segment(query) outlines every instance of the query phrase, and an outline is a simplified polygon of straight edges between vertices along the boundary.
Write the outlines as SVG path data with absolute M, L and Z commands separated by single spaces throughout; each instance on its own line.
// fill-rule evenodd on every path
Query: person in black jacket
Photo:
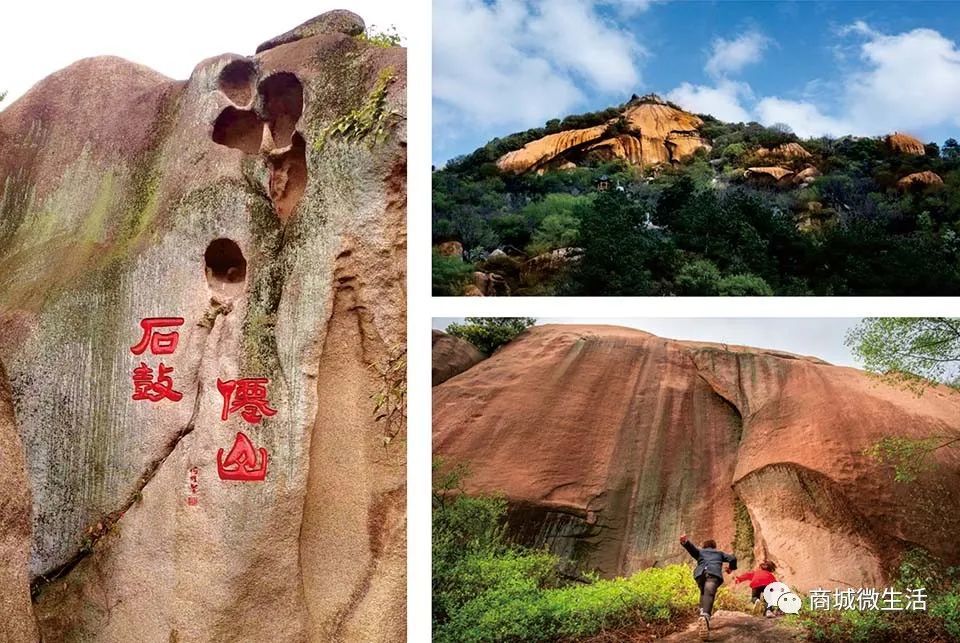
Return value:
M 706 639 L 709 633 L 710 625 L 710 619 L 716 594 L 723 582 L 723 563 L 727 564 L 726 574 L 737 569 L 737 561 L 735 556 L 721 551 L 716 548 L 716 542 L 711 539 L 705 540 L 699 550 L 684 534 L 680 539 L 680 543 L 697 562 L 694 572 L 694 577 L 700 590 L 700 606 L 699 629 L 702 638 Z

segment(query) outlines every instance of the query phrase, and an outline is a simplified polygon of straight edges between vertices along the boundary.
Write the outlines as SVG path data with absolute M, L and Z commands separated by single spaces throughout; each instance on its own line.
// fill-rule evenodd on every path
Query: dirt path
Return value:
M 779 643 L 803 640 L 799 632 L 783 625 L 780 619 L 769 619 L 732 611 L 716 611 L 711 620 L 711 628 L 710 642 L 743 643 Z M 661 639 L 662 641 L 678 643 L 701 640 L 697 632 L 697 625 L 695 621 L 685 630 Z

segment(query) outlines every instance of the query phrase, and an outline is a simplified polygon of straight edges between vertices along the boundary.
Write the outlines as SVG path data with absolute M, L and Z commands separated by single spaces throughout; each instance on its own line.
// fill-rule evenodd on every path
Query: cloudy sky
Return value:
M 815 356 L 836 365 L 859 367 L 850 350 L 843 344 L 847 331 L 858 323 L 859 319 L 841 318 L 816 319 L 804 318 L 671 318 L 539 318 L 537 324 L 605 324 L 636 328 L 667 338 L 716 342 L 780 350 L 802 355 Z M 433 318 L 433 328 L 443 330 L 452 322 L 462 322 L 463 318 Z
M 0 90 L 9 92 L 0 107 L 6 107 L 44 77 L 82 58 L 100 55 L 116 55 L 147 66 L 175 79 L 187 79 L 194 66 L 205 58 L 224 53 L 253 54 L 257 45 L 296 26 L 306 20 L 331 9 L 348 8 L 363 17 L 368 27 L 389 28 L 392 24 L 402 36 L 411 33 L 409 27 L 418 17 L 401 3 L 368 0 L 256 3 L 244 0 L 227 3 L 192 0 L 168 0 L 162 3 L 140 3 L 127 0 L 89 0 L 82 2 L 53 2 L 48 0 L 5 3 L 0 22 Z
M 797 1 L 767 2 L 653 0 L 434 0 L 433 43 L 434 162 L 469 152 L 496 136 L 539 126 L 549 119 L 620 104 L 634 94 L 657 92 L 691 110 L 731 121 L 784 122 L 802 136 L 857 134 L 872 135 L 901 130 L 938 143 L 960 133 L 960 2 L 813 2 Z

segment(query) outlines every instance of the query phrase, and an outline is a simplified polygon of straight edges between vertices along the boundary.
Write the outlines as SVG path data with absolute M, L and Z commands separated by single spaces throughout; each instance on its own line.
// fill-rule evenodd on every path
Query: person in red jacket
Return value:
M 773 573 L 776 569 L 776 565 L 771 561 L 765 560 L 760 564 L 758 569 L 740 575 L 735 577 L 735 582 L 739 584 L 740 582 L 749 581 L 752 592 L 752 596 L 754 613 L 758 615 L 764 613 L 765 601 L 763 597 L 763 591 L 768 585 L 777 581 Z M 767 607 L 765 611 L 767 617 L 773 616 L 772 608 Z

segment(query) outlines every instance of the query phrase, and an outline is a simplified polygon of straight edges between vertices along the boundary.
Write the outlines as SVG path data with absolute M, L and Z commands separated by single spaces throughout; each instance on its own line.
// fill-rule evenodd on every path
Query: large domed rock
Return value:
M 700 149 L 709 149 L 709 145 L 698 133 L 703 123 L 701 119 L 651 95 L 630 103 L 619 116 L 605 123 L 588 128 L 569 130 L 548 135 L 502 156 L 496 163 L 501 170 L 518 174 L 563 166 L 590 152 L 612 158 L 618 158 L 640 167 L 676 162 L 688 157 Z
M 920 396 L 886 385 L 856 369 L 832 366 L 818 359 L 759 349 L 669 340 L 617 326 L 536 326 L 479 365 L 433 389 L 435 454 L 469 465 L 468 493 L 504 493 L 510 504 L 509 527 L 514 537 L 529 544 L 548 547 L 608 576 L 628 574 L 642 567 L 687 561 L 676 537 L 686 532 L 696 539 L 715 538 L 722 548 L 734 548 L 747 566 L 752 559 L 769 558 L 777 562 L 784 580 L 805 590 L 824 585 L 876 586 L 888 583 L 901 554 L 911 548 L 927 549 L 948 564 L 960 563 L 960 551 L 953 536 L 960 526 L 960 453 L 951 448 L 935 452 L 936 467 L 908 486 L 894 481 L 892 471 L 870 459 L 863 451 L 889 434 L 918 439 L 960 431 L 960 395 L 940 386 Z
M 8 486 L 0 495 L 10 512 L 0 524 L 0 544 L 5 618 L 29 637 L 29 581 L 35 591 L 34 611 L 44 640 L 163 641 L 260 640 L 283 641 L 397 641 L 405 632 L 405 474 L 403 440 L 386 445 L 385 436 L 400 429 L 377 421 L 372 398 L 386 387 L 376 368 L 397 355 L 405 342 L 405 119 L 405 55 L 403 49 L 374 46 L 334 28 L 306 30 L 251 57 L 226 54 L 199 63 L 188 80 L 179 82 L 118 58 L 85 59 L 46 78 L 0 113 L 0 359 L 7 369 L 20 448 L 0 407 Z M 223 409 L 228 389 L 259 396 L 251 378 L 264 378 L 268 404 L 262 414 Z M 168 338 L 137 351 L 144 319 L 178 319 L 175 351 Z M 29 560 L 19 551 L 21 502 L 32 493 Z M 16 461 L 25 462 L 27 487 L 16 478 Z M 369 125 L 384 135 L 362 136 Z

